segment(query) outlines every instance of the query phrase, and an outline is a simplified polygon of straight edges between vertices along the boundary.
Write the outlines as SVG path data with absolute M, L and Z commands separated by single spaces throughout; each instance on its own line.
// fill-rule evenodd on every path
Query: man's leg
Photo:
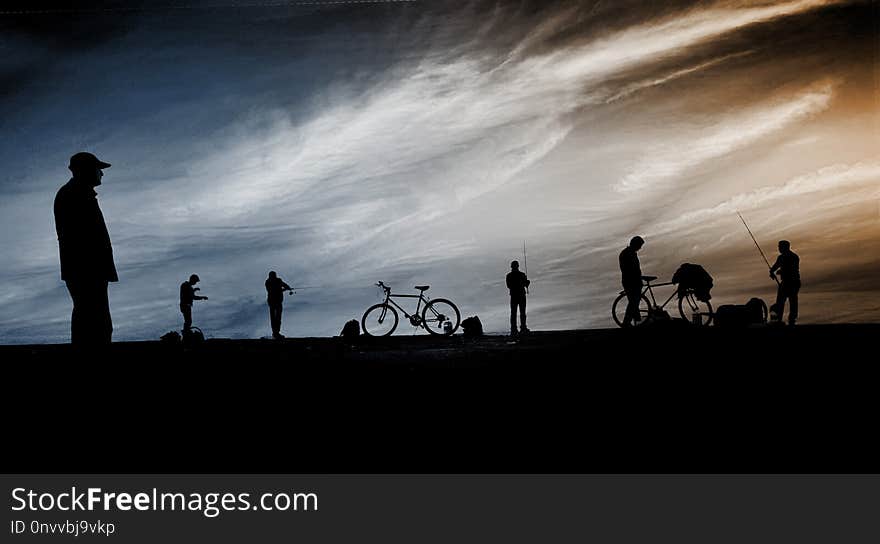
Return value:
M 526 297 L 524 296 L 519 300 L 520 322 L 520 330 L 524 333 L 529 331 L 526 325 Z
M 278 304 L 276 312 L 277 328 L 278 333 L 280 336 L 281 332 L 282 320 L 283 308 L 282 304 Z
M 794 286 L 788 290 L 789 308 L 789 316 L 788 321 L 789 325 L 795 325 L 796 321 L 798 317 L 798 296 L 799 286 Z
M 624 321 L 624 326 L 629 326 L 633 321 L 637 324 L 642 320 L 639 311 L 639 306 L 641 295 L 641 287 L 637 289 L 633 288 L 627 288 L 625 289 L 628 301 Z
M 281 309 L 280 305 L 270 305 L 270 319 L 273 336 L 280 334 L 281 320 Z
M 517 333 L 516 317 L 517 305 L 517 300 L 515 296 L 511 296 L 510 301 L 510 327 L 511 335 L 516 335 Z
M 113 328 L 109 305 L 108 282 L 104 281 L 96 283 L 94 294 L 94 330 L 96 342 L 102 344 L 110 344 L 112 341 L 112 336 Z
M 777 315 L 777 322 L 781 323 L 783 320 L 783 316 L 784 306 L 786 298 L 786 290 L 784 285 L 782 282 L 778 285 L 776 302 L 774 305 L 776 309 Z
M 85 340 L 82 322 L 85 304 L 82 298 L 80 282 L 67 281 L 66 283 L 73 305 L 71 317 L 71 344 L 79 345 L 84 343 Z
M 181 305 L 180 308 L 184 318 L 183 330 L 188 332 L 191 328 L 192 322 L 191 310 L 193 308 L 189 305 Z

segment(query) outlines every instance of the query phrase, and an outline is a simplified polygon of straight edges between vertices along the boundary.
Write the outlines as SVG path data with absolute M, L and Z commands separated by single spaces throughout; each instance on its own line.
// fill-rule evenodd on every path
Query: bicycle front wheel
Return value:
M 422 312 L 422 324 L 429 333 L 436 335 L 452 335 L 458 329 L 461 320 L 458 308 L 449 300 L 439 298 L 429 301 Z
M 388 304 L 381 303 L 370 307 L 363 315 L 361 323 L 364 334 L 368 336 L 388 336 L 392 334 L 397 327 L 399 319 L 396 310 Z
M 703 326 L 709 326 L 714 316 L 712 307 L 710 302 L 706 301 L 704 302 L 697 299 L 693 291 L 687 291 L 684 295 L 679 298 L 678 306 L 681 317 L 691 323 Z M 694 319 L 694 315 L 699 315 L 700 319 Z
M 623 327 L 625 318 L 626 308 L 628 304 L 628 299 L 625 293 L 621 293 L 615 300 L 612 307 L 612 314 L 614 321 L 618 326 Z M 643 324 L 647 321 L 650 311 L 651 305 L 647 298 L 643 295 L 641 295 L 639 303 L 639 315 L 641 320 L 635 323 L 636 326 Z

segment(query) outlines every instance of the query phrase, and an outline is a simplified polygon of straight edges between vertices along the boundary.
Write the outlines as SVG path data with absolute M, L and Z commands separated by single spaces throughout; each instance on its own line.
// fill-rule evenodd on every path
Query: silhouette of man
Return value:
M 770 270 L 770 275 L 775 281 L 777 274 L 780 279 L 778 287 L 776 305 L 779 321 L 782 321 L 783 310 L 786 298 L 789 302 L 789 313 L 788 324 L 791 326 L 795 325 L 798 314 L 798 294 L 801 284 L 799 270 L 799 257 L 790 248 L 790 242 L 782 239 L 778 244 L 779 256 Z
M 632 326 L 633 323 L 638 324 L 641 319 L 639 311 L 639 304 L 641 296 L 642 284 L 642 276 L 639 259 L 637 254 L 644 244 L 644 240 L 639 236 L 635 236 L 631 240 L 628 247 L 624 248 L 619 255 L 619 264 L 622 276 L 622 285 L 627 297 L 628 301 L 623 324 L 626 327 Z
M 104 169 L 112 166 L 90 153 L 81 152 L 71 156 L 68 167 L 74 176 L 58 190 L 54 202 L 54 213 L 61 268 L 61 279 L 65 281 L 73 303 L 71 322 L 71 343 L 78 345 L 105 345 L 111 342 L 113 328 L 108 299 L 108 283 L 118 281 L 109 234 L 97 200 L 95 188 L 101 184 Z
M 265 287 L 267 292 L 267 302 L 269 307 L 270 319 L 273 337 L 277 339 L 284 338 L 281 332 L 281 325 L 283 306 L 283 297 L 285 291 L 290 291 L 292 288 L 276 275 L 276 271 L 270 271 L 267 279 L 265 283 Z
M 525 334 L 530 331 L 526 326 L 526 288 L 531 284 L 525 274 L 519 270 L 519 262 L 515 260 L 511 262 L 511 270 L 506 277 L 506 284 L 509 290 L 510 296 L 510 324 L 511 336 L 517 336 L 517 308 L 519 309 L 520 323 L 520 333 Z
M 183 331 L 186 332 L 190 331 L 192 324 L 192 305 L 195 300 L 208 300 L 208 296 L 201 296 L 194 293 L 200 289 L 194 286 L 201 280 L 197 274 L 192 274 L 188 281 L 183 282 L 180 287 L 180 309 L 183 315 L 184 319 Z

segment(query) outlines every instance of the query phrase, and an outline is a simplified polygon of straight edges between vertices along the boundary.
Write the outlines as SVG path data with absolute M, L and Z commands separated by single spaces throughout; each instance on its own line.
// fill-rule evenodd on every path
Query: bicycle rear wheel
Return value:
M 625 293 L 621 293 L 614 302 L 612 308 L 612 314 L 614 321 L 618 326 L 623 327 L 628 299 Z M 650 303 L 646 297 L 643 294 L 640 298 L 639 307 L 639 315 L 641 319 L 639 322 L 635 323 L 636 326 L 643 324 L 646 322 L 650 312 Z
M 697 299 L 693 291 L 686 291 L 684 295 L 679 298 L 678 306 L 681 317 L 692 324 L 698 324 L 702 326 L 708 326 L 712 321 L 714 316 L 711 303 L 707 301 L 701 301 Z M 693 318 L 698 313 L 700 317 L 699 321 Z
M 366 336 L 388 336 L 392 334 L 397 327 L 399 319 L 397 312 L 393 307 L 387 304 L 381 303 L 370 307 L 364 314 L 361 321 L 362 330 Z
M 452 335 L 458 329 L 461 320 L 458 308 L 450 301 L 446 299 L 439 298 L 429 301 L 422 312 L 422 324 L 428 332 L 434 335 Z

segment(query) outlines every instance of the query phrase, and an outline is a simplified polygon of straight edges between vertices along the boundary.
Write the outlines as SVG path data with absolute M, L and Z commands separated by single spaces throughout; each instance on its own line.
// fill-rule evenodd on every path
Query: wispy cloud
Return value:
M 622 192 L 642 191 L 665 181 L 675 179 L 694 167 L 750 145 L 799 121 L 807 119 L 828 108 L 833 95 L 833 84 L 825 83 L 790 98 L 778 99 L 776 104 L 733 114 L 709 127 L 697 127 L 688 132 L 676 134 L 672 142 L 666 142 L 647 152 L 617 184 L 616 189 Z
M 672 81 L 679 79 L 716 66 L 730 60 L 752 54 L 754 51 L 745 51 L 727 55 L 694 65 L 689 67 L 674 71 L 661 77 L 642 80 L 625 86 L 617 92 L 605 99 L 605 103 L 611 103 L 628 97 L 640 91 L 654 87 L 660 86 Z
M 834 164 L 789 180 L 779 185 L 771 185 L 752 191 L 735 195 L 714 206 L 684 213 L 675 219 L 655 225 L 653 231 L 659 235 L 670 232 L 685 231 L 690 226 L 707 224 L 721 217 L 729 217 L 739 211 L 745 211 L 761 208 L 774 208 L 781 200 L 790 201 L 796 197 L 824 191 L 832 191 L 844 195 L 852 191 L 854 186 L 875 187 L 874 198 L 880 198 L 880 159 L 852 164 Z

